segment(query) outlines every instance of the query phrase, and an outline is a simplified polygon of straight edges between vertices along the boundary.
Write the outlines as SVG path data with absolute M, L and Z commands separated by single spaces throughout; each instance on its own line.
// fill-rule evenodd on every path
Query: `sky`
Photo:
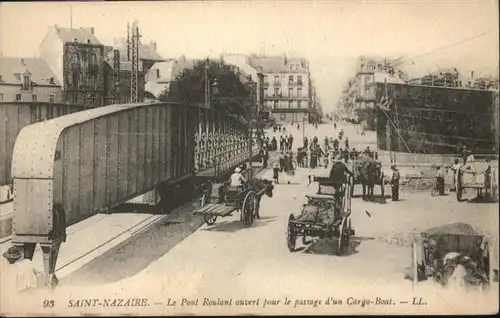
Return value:
M 156 40 L 159 53 L 165 58 L 176 58 L 182 55 L 190 58 L 218 57 L 223 53 L 254 53 L 259 54 L 304 57 L 310 61 L 311 75 L 316 86 L 324 111 L 332 111 L 348 78 L 354 75 L 357 58 L 362 55 L 387 57 L 388 61 L 403 56 L 401 67 L 412 76 L 420 76 L 437 69 L 454 67 L 465 74 L 473 70 L 476 75 L 491 75 L 498 72 L 499 51 L 498 0 L 454 1 L 388 1 L 264 1 L 162 2 L 72 3 L 70 11 L 70 3 L 24 3 L 20 2 L 0 3 L 0 53 L 4 56 L 36 56 L 48 26 L 57 24 L 62 27 L 95 27 L 95 34 L 102 43 L 111 45 L 114 38 L 126 36 L 127 22 L 137 21 L 144 41 Z

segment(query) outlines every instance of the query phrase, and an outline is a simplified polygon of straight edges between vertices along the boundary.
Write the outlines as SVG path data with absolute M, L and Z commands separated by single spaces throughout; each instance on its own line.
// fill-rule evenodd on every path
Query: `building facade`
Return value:
M 56 76 L 57 80 L 61 83 L 63 92 L 63 102 L 74 104 L 80 104 L 96 106 L 104 105 L 106 101 L 104 62 L 105 53 L 104 47 L 94 35 L 94 28 L 82 28 L 78 29 L 62 28 L 56 25 L 50 27 L 45 37 L 40 46 L 40 50 L 41 58 L 45 60 Z
M 114 41 L 113 47 L 107 50 L 105 67 L 106 85 L 108 88 L 106 96 L 110 103 L 127 103 L 131 102 L 131 91 L 132 69 L 131 52 L 126 39 L 122 38 Z M 149 74 L 152 67 L 157 63 L 162 63 L 165 59 L 160 56 L 157 51 L 157 45 L 155 41 L 147 44 L 139 43 L 139 63 L 138 67 L 139 71 L 138 78 L 138 98 L 142 103 L 148 96 L 148 100 L 155 99 L 154 94 L 149 94 L 146 84 L 153 73 Z
M 26 58 L 0 57 L 0 102 L 42 102 L 61 103 L 63 99 L 62 88 L 54 73 L 45 61 L 39 58 Z
M 309 122 L 309 116 L 311 109 L 310 74 L 308 62 L 304 59 L 280 57 L 264 57 L 250 56 L 249 61 L 251 66 L 261 68 L 264 76 L 263 83 L 263 109 L 269 113 L 269 117 L 273 118 L 277 122 L 301 122 L 305 121 Z

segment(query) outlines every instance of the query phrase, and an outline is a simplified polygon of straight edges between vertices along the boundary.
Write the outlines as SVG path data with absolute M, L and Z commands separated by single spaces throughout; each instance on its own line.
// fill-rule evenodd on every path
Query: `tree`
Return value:
M 205 69 L 208 64 L 208 78 L 212 87 L 211 96 L 211 107 L 238 115 L 244 115 L 244 110 L 242 105 L 247 104 L 244 99 L 250 99 L 251 95 L 251 90 L 249 86 L 241 82 L 239 74 L 231 66 L 218 61 L 205 60 L 196 62 L 193 68 L 184 69 L 170 85 L 169 90 L 162 93 L 159 97 L 159 101 L 176 102 L 198 105 L 203 105 L 205 100 Z

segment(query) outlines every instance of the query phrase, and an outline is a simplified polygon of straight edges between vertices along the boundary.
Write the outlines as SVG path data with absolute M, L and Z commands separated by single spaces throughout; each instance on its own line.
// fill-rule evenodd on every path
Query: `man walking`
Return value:
M 392 197 L 391 195 L 392 201 L 398 201 L 399 199 L 399 187 L 400 173 L 398 169 L 397 169 L 395 165 L 393 165 L 391 166 L 392 174 L 391 181 Z
M 437 167 L 436 178 L 437 186 L 439 193 L 439 195 L 444 195 L 445 193 L 444 189 L 445 179 L 445 174 L 444 169 L 440 168 L 442 167 L 440 166 Z

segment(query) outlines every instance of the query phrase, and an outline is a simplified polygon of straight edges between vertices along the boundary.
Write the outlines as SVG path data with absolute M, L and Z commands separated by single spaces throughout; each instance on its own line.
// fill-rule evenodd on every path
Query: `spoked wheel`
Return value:
M 243 223 L 247 226 L 251 225 L 253 223 L 255 210 L 256 193 L 252 190 L 246 194 L 241 209 Z
M 294 252 L 295 251 L 296 241 L 296 234 L 292 231 L 291 226 L 291 221 L 295 220 L 295 218 L 293 214 L 290 214 L 288 222 L 287 237 L 287 245 L 290 252 Z
M 207 225 L 212 225 L 216 222 L 217 218 L 217 216 L 212 214 L 205 214 L 203 215 L 204 221 Z
M 349 247 L 350 237 L 350 230 L 351 232 L 350 225 L 351 225 L 350 220 L 348 217 L 343 217 L 340 225 L 338 241 L 338 246 L 337 253 L 339 256 L 346 255 L 348 251 Z
M 432 190 L 431 188 L 431 196 L 433 196 L 434 197 L 439 195 L 439 192 L 436 186 L 433 186 Z
M 492 169 L 491 175 L 490 178 L 490 189 L 489 191 L 491 200 L 494 201 L 498 200 L 498 186 L 496 174 L 497 173 L 496 169 Z

